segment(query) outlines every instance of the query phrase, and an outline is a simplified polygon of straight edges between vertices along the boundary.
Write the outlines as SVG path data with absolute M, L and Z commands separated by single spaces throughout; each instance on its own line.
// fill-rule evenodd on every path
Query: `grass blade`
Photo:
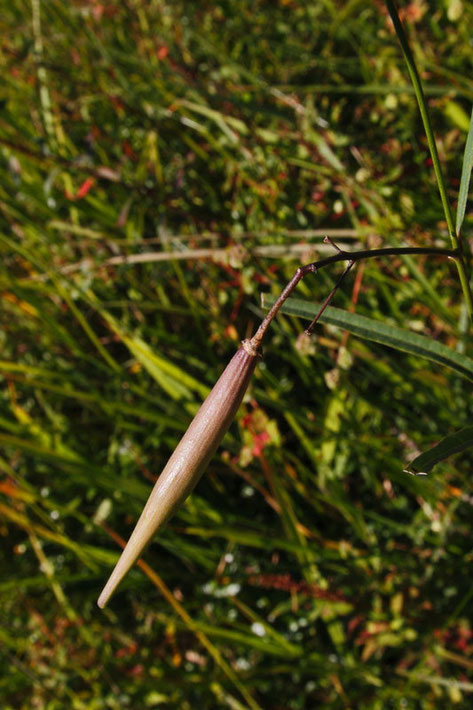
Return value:
M 473 426 L 468 426 L 447 436 L 429 450 L 421 454 L 409 463 L 407 470 L 412 473 L 427 472 L 431 470 L 433 466 L 454 454 L 473 446 Z
M 464 219 L 469 189 L 472 167 L 473 169 L 473 109 L 472 111 L 468 134 L 466 143 L 460 184 L 456 220 L 456 229 L 458 235 L 459 233 Z
M 209 388 L 177 366 L 156 354 L 144 340 L 138 336 L 125 333 L 116 320 L 102 309 L 100 311 L 114 331 L 141 365 L 172 399 L 177 400 L 190 397 L 190 390 L 196 391 L 205 398 L 209 392 Z
M 199 628 L 199 624 L 195 622 L 185 609 L 179 602 L 160 576 L 144 561 L 144 560 L 140 559 L 136 562 L 146 575 L 163 595 L 175 612 L 182 620 L 186 627 L 192 632 L 213 658 L 216 664 L 240 692 L 252 710 L 261 710 L 261 706 L 255 701 L 246 687 L 239 679 L 237 675 L 223 657 L 219 651 L 212 643 L 204 632 Z M 125 541 L 107 526 L 103 525 L 103 527 L 114 540 L 124 549 Z
M 361 338 L 376 342 L 410 354 L 420 356 L 451 368 L 468 379 L 473 380 L 473 359 L 457 352 L 446 346 L 431 339 L 379 321 L 334 307 L 328 307 L 320 318 L 321 322 L 340 327 Z M 319 310 L 320 305 L 298 299 L 288 299 L 281 308 L 281 312 L 309 319 L 313 318 Z M 264 300 L 264 306 L 270 308 L 277 299 L 267 296 Z

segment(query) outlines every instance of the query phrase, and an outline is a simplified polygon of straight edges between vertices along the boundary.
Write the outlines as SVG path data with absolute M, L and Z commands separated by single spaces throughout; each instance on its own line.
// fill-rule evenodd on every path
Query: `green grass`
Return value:
M 403 474 L 407 461 L 471 422 L 471 384 L 459 371 L 364 339 L 332 323 L 320 324 L 311 342 L 299 337 L 305 322 L 290 313 L 278 315 L 265 341 L 265 355 L 236 421 L 194 493 L 144 555 L 148 567 L 133 569 L 104 613 L 95 602 L 153 484 L 204 397 L 243 338 L 253 334 L 261 319 L 260 293 L 275 298 L 299 265 L 327 255 L 324 233 L 348 249 L 388 246 L 449 246 L 449 235 L 420 117 L 398 44 L 383 6 L 357 2 L 200 2 L 68 3 L 12 2 L 1 15 L 3 88 L 0 97 L 0 292 L 1 296 L 0 517 L 1 547 L 0 694 L 2 708 L 177 708 L 405 708 L 470 707 L 473 684 L 473 633 L 471 618 L 471 448 L 438 465 L 426 479 Z M 447 259 L 421 256 L 359 263 L 336 295 L 333 306 L 429 338 L 456 353 L 454 360 L 473 356 L 458 277 Z M 452 2 L 432 12 L 423 4 L 408 6 L 403 15 L 425 94 L 451 206 L 456 207 L 472 98 L 470 31 L 473 9 L 465 2 L 459 19 Z M 294 296 L 314 304 L 325 298 L 341 268 L 335 265 L 303 280 Z M 473 215 L 467 202 L 462 234 L 467 256 Z

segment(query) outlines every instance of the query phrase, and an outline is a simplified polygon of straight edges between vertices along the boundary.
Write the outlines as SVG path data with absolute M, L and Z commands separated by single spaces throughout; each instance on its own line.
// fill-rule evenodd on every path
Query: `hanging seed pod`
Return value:
M 349 252 L 339 249 L 327 236 L 325 240 L 333 244 L 338 253 L 330 257 L 299 267 L 270 309 L 253 337 L 244 341 L 204 402 L 165 467 L 154 487 L 132 534 L 98 600 L 99 607 L 104 607 L 122 579 L 140 555 L 155 533 L 173 514 L 195 487 L 231 423 L 243 398 L 260 352 L 260 344 L 273 319 L 299 282 L 305 275 L 316 272 L 321 268 L 337 261 L 348 261 L 347 266 L 326 298 L 314 319 L 304 332 L 309 335 L 334 296 L 342 281 L 355 263 L 367 258 L 405 254 L 422 254 L 445 255 L 454 259 L 461 259 L 459 248 L 449 249 L 430 247 L 397 247 Z
M 120 582 L 141 554 L 143 550 L 160 527 L 164 525 L 189 495 L 201 477 L 234 418 L 245 393 L 260 353 L 257 346 L 251 340 L 244 340 L 238 350 L 201 406 L 159 477 L 153 489 L 131 536 L 98 600 L 98 606 L 103 608 Z

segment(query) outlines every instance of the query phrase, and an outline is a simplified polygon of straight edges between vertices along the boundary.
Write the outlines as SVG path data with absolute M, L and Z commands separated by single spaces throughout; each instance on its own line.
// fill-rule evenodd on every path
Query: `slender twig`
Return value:
M 120 255 L 108 258 L 102 262 L 89 258 L 57 268 L 57 274 L 68 275 L 83 270 L 87 272 L 110 266 L 131 266 L 136 264 L 173 261 L 180 260 L 211 260 L 225 263 L 229 258 L 230 252 L 229 248 L 213 248 L 191 249 L 187 248 L 182 251 L 163 251 L 126 255 Z M 272 244 L 250 248 L 242 247 L 242 259 L 248 256 L 268 258 L 299 258 L 310 251 L 323 253 L 330 248 L 323 244 L 306 244 Z M 40 273 L 27 278 L 32 281 L 45 281 L 50 277 L 49 273 Z M 241 246 L 236 243 L 233 247 L 237 250 Z M 99 235 L 104 239 L 107 235 Z M 178 235 L 172 238 L 180 238 Z
M 423 254 L 449 257 L 455 259 L 459 256 L 459 248 L 413 247 L 393 247 L 347 252 L 336 247 L 339 251 L 331 256 L 309 264 L 299 267 L 265 317 L 251 341 L 253 347 L 258 348 L 267 329 L 275 316 L 297 285 L 308 273 L 315 273 L 321 268 L 340 261 L 349 261 L 348 266 L 340 277 L 324 303 L 321 310 L 317 315 L 314 321 L 306 331 L 311 332 L 313 326 L 330 302 L 343 279 L 355 263 L 361 260 L 378 257 L 403 255 L 408 254 Z
M 302 267 L 299 267 L 293 277 L 284 289 L 262 322 L 258 329 L 258 330 L 251 340 L 253 347 L 258 348 L 263 337 L 267 329 L 280 308 L 292 292 L 302 278 L 308 273 L 315 273 L 318 267 L 312 263 Z
M 316 315 L 313 320 L 308 327 L 304 331 L 306 335 L 310 335 L 319 319 L 331 301 L 335 294 L 345 277 L 348 273 L 355 263 L 352 259 L 346 268 L 340 276 L 329 294 L 322 305 L 319 311 Z

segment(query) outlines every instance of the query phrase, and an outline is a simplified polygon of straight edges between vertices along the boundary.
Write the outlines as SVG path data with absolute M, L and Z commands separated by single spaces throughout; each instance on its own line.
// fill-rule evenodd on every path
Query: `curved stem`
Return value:
M 341 282 L 353 265 L 357 262 L 364 259 L 387 256 L 394 256 L 408 254 L 422 254 L 446 256 L 457 260 L 460 252 L 458 248 L 453 249 L 429 247 L 390 247 L 377 249 L 348 252 L 340 250 L 330 257 L 299 267 L 274 304 L 262 322 L 255 334 L 250 341 L 253 347 L 258 348 L 271 322 L 281 307 L 304 276 L 310 273 L 315 273 L 320 269 L 330 264 L 347 260 L 349 264 L 333 288 L 313 322 L 306 331 L 310 334 L 313 327 L 333 297 Z
M 390 0 L 386 0 L 386 5 L 395 29 L 413 86 L 425 131 L 431 157 L 449 234 L 452 246 L 459 250 L 455 260 L 461 285 L 470 318 L 473 322 L 473 298 L 461 248 L 461 241 L 455 227 L 453 215 L 446 188 L 432 126 L 419 75 L 410 46 L 394 2 Z
M 450 238 L 454 247 L 458 247 L 458 240 L 454 224 L 453 216 L 450 204 L 448 200 L 446 188 L 429 113 L 427 107 L 422 86 L 413 55 L 410 47 L 396 8 L 393 0 L 386 0 L 386 5 L 395 29 L 407 67 L 414 90 L 425 131 L 429 149 L 447 224 Z

